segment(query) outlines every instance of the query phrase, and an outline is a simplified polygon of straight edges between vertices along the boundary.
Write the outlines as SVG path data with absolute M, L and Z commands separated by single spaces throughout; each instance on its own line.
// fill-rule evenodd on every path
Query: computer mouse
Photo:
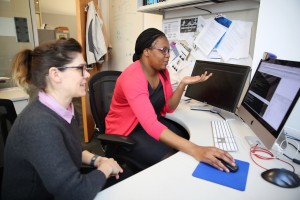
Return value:
M 234 172 L 238 171 L 238 165 L 237 164 L 234 166 L 231 165 L 227 162 L 220 158 L 216 158 L 221 161 L 224 166 L 228 168 L 230 172 Z
M 285 169 L 273 168 L 263 172 L 261 175 L 263 179 L 275 185 L 285 188 L 294 188 L 300 186 L 300 180 L 299 176 L 295 173 L 291 171 Z

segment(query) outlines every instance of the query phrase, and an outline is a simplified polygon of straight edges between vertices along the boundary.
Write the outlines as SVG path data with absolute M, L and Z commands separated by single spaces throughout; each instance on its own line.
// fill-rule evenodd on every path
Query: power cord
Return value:
M 254 156 L 260 159 L 265 160 L 271 160 L 276 159 L 287 164 L 291 166 L 293 170 L 294 173 L 295 171 L 295 169 L 293 165 L 288 162 L 277 157 L 270 151 L 266 149 L 261 147 L 256 144 L 256 145 L 251 147 L 250 150 L 250 156 L 253 162 L 258 166 L 266 170 L 268 170 L 268 169 L 260 165 L 254 160 L 253 156 Z M 268 156 L 263 155 L 261 154 L 265 154 Z
M 300 160 L 293 158 L 290 157 L 284 153 L 283 154 L 284 156 L 291 160 L 295 163 L 299 165 L 300 165 Z M 297 142 L 298 146 L 297 148 L 294 144 L 293 144 L 289 142 L 287 142 L 287 143 L 296 149 L 296 154 L 300 152 L 299 148 L 299 144 Z M 296 157 L 295 155 L 294 157 Z

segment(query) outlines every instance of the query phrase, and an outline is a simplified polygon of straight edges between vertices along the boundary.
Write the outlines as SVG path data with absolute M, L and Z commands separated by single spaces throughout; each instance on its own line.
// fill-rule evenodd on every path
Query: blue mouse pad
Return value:
M 235 161 L 239 168 L 237 172 L 231 172 L 229 173 L 221 171 L 205 163 L 201 162 L 198 165 L 194 171 L 192 175 L 195 177 L 209 181 L 229 187 L 242 191 L 244 191 L 246 187 L 247 178 L 248 176 L 249 164 L 250 163 L 239 160 L 235 160 Z

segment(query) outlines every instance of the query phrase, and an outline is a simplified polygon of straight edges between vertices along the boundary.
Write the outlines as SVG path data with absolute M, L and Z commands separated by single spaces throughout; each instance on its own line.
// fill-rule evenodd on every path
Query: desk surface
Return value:
M 293 189 L 286 189 L 275 186 L 265 181 L 261 178 L 261 174 L 264 170 L 256 165 L 251 159 L 249 153 L 249 146 L 244 137 L 254 135 L 250 128 L 239 119 L 229 121 L 230 126 L 235 136 L 239 151 L 231 153 L 234 158 L 245 161 L 250 163 L 248 178 L 245 191 L 240 191 L 217 184 L 193 177 L 192 174 L 199 162 L 185 153 L 179 152 L 159 163 L 121 182 L 98 193 L 95 200 L 152 200 L 156 199 L 173 200 L 206 200 L 217 199 L 246 200 L 250 199 L 293 200 L 299 199 L 300 193 L 300 187 Z M 219 115 L 204 111 L 196 111 L 190 110 L 188 104 L 180 104 L 176 111 L 167 117 L 177 122 L 187 129 L 190 134 L 190 141 L 202 146 L 213 146 L 213 141 L 210 122 L 212 120 L 219 120 L 223 119 Z M 288 169 L 291 167 L 277 160 L 268 161 L 258 160 L 257 162 L 267 168 L 284 167 Z M 296 167 L 296 173 L 300 174 L 300 167 Z
M 11 99 L 9 100 L 16 101 L 26 100 L 30 97 L 29 96 L 22 88 L 16 87 L 12 87 L 10 88 L 4 88 L 0 89 L 0 98 L 7 99 Z

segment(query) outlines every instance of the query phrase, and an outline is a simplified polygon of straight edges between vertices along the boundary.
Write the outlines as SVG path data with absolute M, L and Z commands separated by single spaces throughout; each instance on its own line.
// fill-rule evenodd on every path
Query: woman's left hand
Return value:
M 95 166 L 96 168 L 100 166 L 102 164 L 100 163 L 106 160 L 108 160 L 108 158 L 106 157 L 99 156 L 95 161 Z
M 201 75 L 195 76 L 187 76 L 182 79 L 181 82 L 186 85 L 193 84 L 206 81 L 207 80 L 213 75 L 212 73 L 208 74 L 206 70 L 205 73 Z

